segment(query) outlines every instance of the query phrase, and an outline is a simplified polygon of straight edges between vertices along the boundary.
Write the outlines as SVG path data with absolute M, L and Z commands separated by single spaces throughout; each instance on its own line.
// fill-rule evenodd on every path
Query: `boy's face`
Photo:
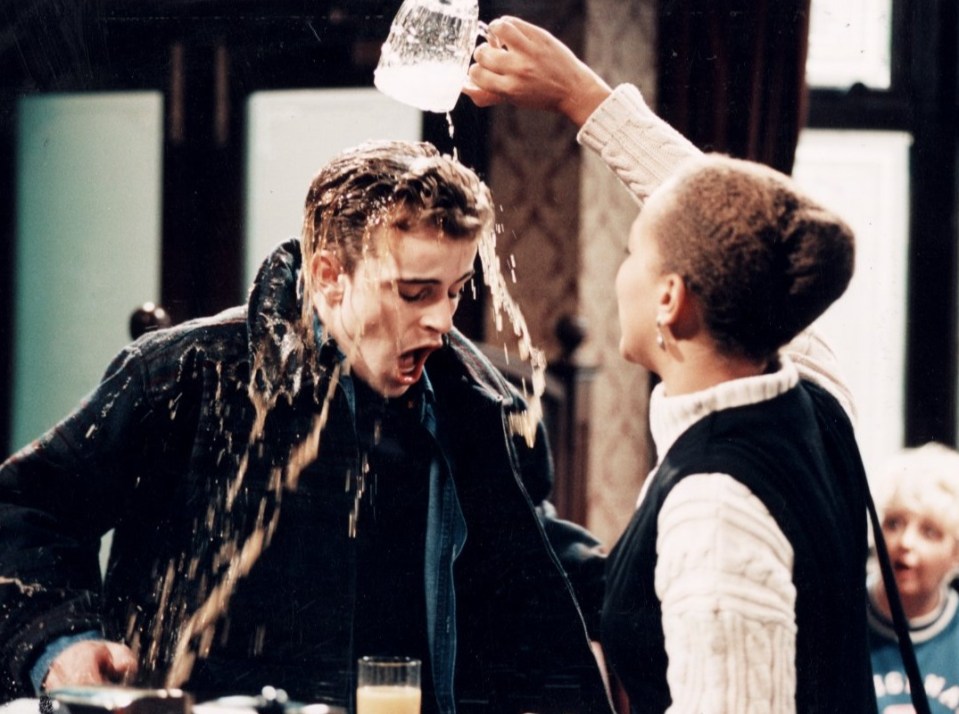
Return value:
M 421 378 L 426 360 L 431 353 L 442 346 L 442 337 L 452 329 L 452 320 L 464 288 L 473 276 L 478 241 L 467 239 L 452 240 L 433 230 L 417 229 L 407 232 L 383 228 L 374 236 L 377 246 L 376 255 L 361 260 L 351 276 L 327 265 L 327 277 L 318 262 L 337 260 L 325 253 L 314 258 L 312 269 L 320 287 L 316 300 L 321 319 L 350 361 L 353 373 L 380 394 L 389 397 L 400 396 Z M 335 286 L 329 279 L 335 273 Z
M 936 596 L 946 578 L 951 575 L 959 564 L 959 544 L 954 536 L 933 517 L 920 514 L 902 506 L 893 506 L 887 509 L 881 526 L 886 540 L 898 587 L 904 600 L 929 598 Z

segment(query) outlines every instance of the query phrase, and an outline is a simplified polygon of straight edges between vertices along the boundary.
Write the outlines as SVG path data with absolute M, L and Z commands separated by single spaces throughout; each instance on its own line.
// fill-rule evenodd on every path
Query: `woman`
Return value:
M 840 219 L 808 199 L 784 176 L 756 164 L 702 154 L 649 109 L 635 86 L 623 85 L 614 90 L 546 31 L 512 17 L 490 24 L 492 42 L 477 49 L 467 92 L 480 106 L 502 101 L 561 112 L 581 127 L 578 139 L 605 159 L 643 206 L 629 237 L 629 254 L 617 276 L 622 355 L 662 378 L 651 398 L 650 423 L 659 458 L 632 521 L 609 557 L 602 634 L 603 648 L 635 711 L 710 712 L 874 711 L 866 632 L 864 570 L 867 549 L 862 467 L 850 420 L 851 404 L 828 349 L 807 327 L 846 289 L 853 266 L 853 235 Z

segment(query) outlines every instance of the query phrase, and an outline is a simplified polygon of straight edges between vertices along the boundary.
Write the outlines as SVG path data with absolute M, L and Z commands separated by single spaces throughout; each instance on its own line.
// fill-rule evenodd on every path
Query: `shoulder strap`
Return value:
M 899 594 L 881 528 L 881 525 L 867 482 L 864 489 L 866 501 L 873 529 L 877 554 L 896 633 L 898 638 L 899 649 L 910 685 L 910 694 L 916 714 L 931 714 L 921 674 L 917 663 L 913 646 L 910 636 L 907 621 L 903 611 Z
M 898 587 L 896 583 L 879 519 L 871 493 L 867 476 L 860 460 L 857 470 L 864 498 L 872 527 L 877 555 L 898 641 L 900 653 L 909 683 L 911 697 L 915 714 L 930 714 L 930 708 L 909 631 L 908 623 L 902 608 Z M 846 413 L 839 404 L 835 397 L 822 387 L 811 382 L 803 381 L 807 391 L 815 400 L 826 400 L 833 404 L 833 412 L 841 417 L 847 429 L 852 433 L 853 428 Z M 823 414 L 816 410 L 823 428 L 828 428 L 823 422 Z

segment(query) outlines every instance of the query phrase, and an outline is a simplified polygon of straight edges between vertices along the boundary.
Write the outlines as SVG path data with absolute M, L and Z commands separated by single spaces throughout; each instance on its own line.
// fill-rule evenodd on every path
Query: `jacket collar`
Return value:
M 303 322 L 302 283 L 300 276 L 302 260 L 298 239 L 291 239 L 276 247 L 260 266 L 250 293 L 247 306 L 248 347 L 251 368 L 250 395 L 271 406 L 282 397 L 291 402 L 304 385 L 305 370 L 317 361 L 313 358 L 313 340 L 309 338 L 310 328 Z
M 249 296 L 247 318 L 251 372 L 251 396 L 258 396 L 271 406 L 281 397 L 291 401 L 306 383 L 321 383 L 313 372 L 314 368 L 327 371 L 345 358 L 335 342 L 314 318 L 314 325 L 307 325 L 304 320 L 302 261 L 299 239 L 290 239 L 277 246 L 260 267 Z M 429 358 L 424 376 L 427 398 L 432 399 L 432 384 L 426 376 L 430 369 L 439 370 L 441 361 L 450 361 L 448 365 L 486 398 L 509 409 L 522 408 L 522 404 L 506 380 L 462 333 L 454 329 L 445 340 L 445 347 Z

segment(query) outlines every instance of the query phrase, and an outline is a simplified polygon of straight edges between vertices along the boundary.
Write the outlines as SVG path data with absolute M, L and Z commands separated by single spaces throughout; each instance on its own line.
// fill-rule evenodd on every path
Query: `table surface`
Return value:
M 43 700 L 36 698 L 22 698 L 0 705 L 0 714 L 52 714 L 56 711 L 50 704 L 50 700 Z M 212 702 L 197 703 L 190 709 L 195 714 L 257 714 L 256 710 L 248 707 L 225 705 Z M 339 707 L 319 704 L 301 706 L 296 708 L 297 714 L 345 714 L 346 710 Z
M 41 700 L 37 699 L 28 699 L 19 699 L 0 705 L 0 711 L 3 714 L 39 714 L 41 711 Z

